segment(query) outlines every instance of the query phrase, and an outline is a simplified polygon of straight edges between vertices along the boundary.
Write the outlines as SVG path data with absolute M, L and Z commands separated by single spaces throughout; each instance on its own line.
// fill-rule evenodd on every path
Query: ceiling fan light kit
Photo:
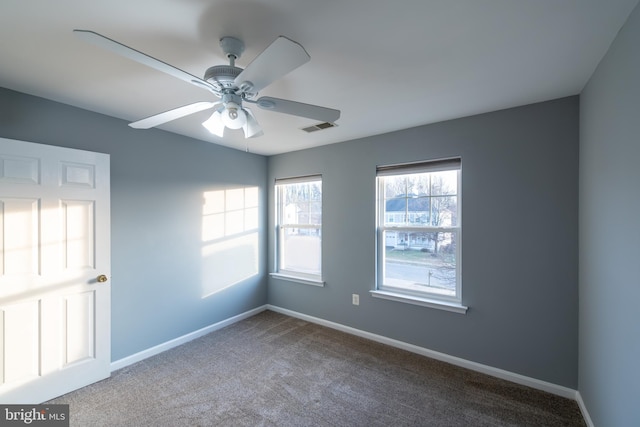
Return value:
M 221 113 L 216 110 L 209 119 L 201 124 L 211 133 L 219 137 L 223 137 L 225 126 L 222 120 Z
M 264 97 L 254 100 L 259 91 L 310 60 L 310 57 L 301 45 L 283 36 L 277 38 L 244 69 L 235 66 L 235 62 L 244 53 L 245 45 L 241 40 L 231 37 L 220 38 L 219 44 L 229 61 L 229 65 L 217 65 L 208 68 L 201 79 L 182 70 L 93 31 L 76 29 L 73 33 L 86 41 L 147 66 L 212 92 L 219 100 L 215 102 L 200 101 L 157 114 L 129 124 L 134 129 L 148 129 L 205 110 L 214 109 L 213 114 L 202 125 L 212 133 L 222 139 L 225 127 L 235 130 L 242 129 L 246 139 L 264 134 L 261 128 L 250 109 L 243 106 L 243 102 L 254 104 L 264 110 L 281 113 L 332 123 L 340 117 L 340 110 L 271 97 Z

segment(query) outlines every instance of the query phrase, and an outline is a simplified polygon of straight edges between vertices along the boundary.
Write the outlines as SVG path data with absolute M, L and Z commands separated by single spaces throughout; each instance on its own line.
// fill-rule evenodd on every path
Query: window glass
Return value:
M 277 272 L 307 278 L 321 278 L 321 236 L 322 214 L 322 183 L 320 175 L 310 177 L 276 180 L 277 208 Z
M 378 180 L 378 262 L 377 289 L 415 296 L 461 302 L 460 253 L 460 183 L 461 170 L 459 158 L 433 163 L 390 166 L 379 167 Z
M 321 253 L 321 237 L 319 229 L 297 229 L 288 227 L 283 229 L 282 235 L 283 245 L 282 251 L 281 270 L 285 270 L 321 276 L 321 263 L 320 259 Z

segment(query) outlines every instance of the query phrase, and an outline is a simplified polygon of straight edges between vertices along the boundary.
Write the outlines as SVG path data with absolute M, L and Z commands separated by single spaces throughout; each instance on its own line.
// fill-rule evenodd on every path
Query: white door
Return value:
M 109 155 L 69 149 L 0 138 L 0 403 L 37 404 L 110 376 L 110 208 Z

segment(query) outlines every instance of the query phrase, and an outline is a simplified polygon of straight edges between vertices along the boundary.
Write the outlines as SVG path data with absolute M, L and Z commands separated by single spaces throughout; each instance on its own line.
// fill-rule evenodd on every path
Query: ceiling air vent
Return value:
M 338 126 L 334 123 L 325 122 L 324 123 L 320 123 L 307 127 L 301 129 L 306 132 L 309 133 Z

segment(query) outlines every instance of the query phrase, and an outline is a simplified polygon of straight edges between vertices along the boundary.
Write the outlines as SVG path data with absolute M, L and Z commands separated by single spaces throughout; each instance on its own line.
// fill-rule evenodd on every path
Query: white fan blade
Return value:
M 79 37 L 88 42 L 127 58 L 192 84 L 215 92 L 215 87 L 206 81 L 162 61 L 127 46 L 95 32 L 87 30 L 74 29 L 73 32 Z
M 219 102 L 198 102 L 196 103 L 190 104 L 160 113 L 129 124 L 130 127 L 138 129 L 148 129 L 195 113 L 201 111 L 215 107 L 217 105 L 222 104 Z
M 253 114 L 248 108 L 242 109 L 246 112 L 247 120 L 243 128 L 244 133 L 246 138 L 256 137 L 263 135 L 263 131 L 255 118 Z
M 234 80 L 234 84 L 238 87 L 243 88 L 244 92 L 256 93 L 276 80 L 309 61 L 310 57 L 303 47 L 299 44 L 285 37 L 280 36 L 251 62 Z M 246 82 L 251 84 L 245 91 L 243 84 Z
M 340 116 L 340 110 L 337 110 L 319 106 L 265 96 L 258 99 L 255 103 L 261 108 L 267 110 L 308 118 L 324 122 L 334 123 Z
M 203 126 L 213 134 L 221 138 L 223 137 L 225 126 L 222 121 L 222 117 L 220 111 L 216 110 L 209 119 L 202 123 Z

